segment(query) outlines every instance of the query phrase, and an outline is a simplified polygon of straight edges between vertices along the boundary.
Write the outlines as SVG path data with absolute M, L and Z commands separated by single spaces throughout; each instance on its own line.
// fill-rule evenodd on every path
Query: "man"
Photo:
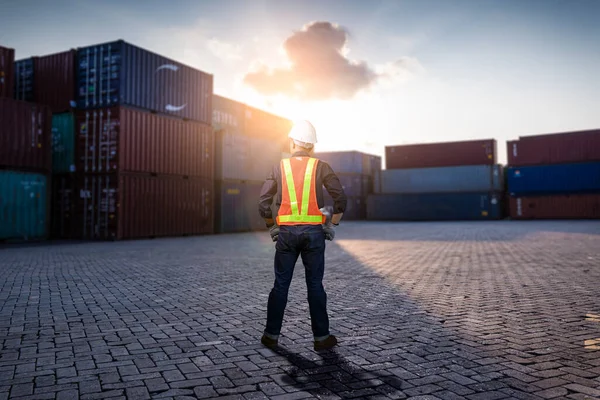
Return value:
M 273 168 L 262 187 L 259 205 L 260 216 L 264 218 L 272 238 L 277 243 L 274 263 L 275 275 L 274 286 L 269 295 L 266 326 L 261 342 L 268 347 L 277 347 L 287 301 L 289 288 L 297 259 L 301 255 L 305 268 L 308 299 L 315 350 L 322 350 L 331 348 L 337 344 L 336 336 L 330 335 L 326 293 L 323 287 L 325 240 L 333 240 L 335 236 L 335 227 L 339 224 L 346 207 L 347 200 L 339 180 L 328 164 L 313 157 L 314 145 L 317 141 L 315 128 L 307 121 L 301 121 L 294 125 L 289 134 L 291 158 L 285 159 Z M 323 206 L 323 185 L 334 200 L 334 214 L 329 222 L 320 210 Z M 279 208 L 276 225 L 272 215 L 271 207 L 274 196 Z

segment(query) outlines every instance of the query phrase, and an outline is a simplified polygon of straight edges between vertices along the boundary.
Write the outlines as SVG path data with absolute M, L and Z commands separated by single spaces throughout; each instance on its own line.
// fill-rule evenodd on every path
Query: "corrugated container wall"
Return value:
M 151 237 L 208 234 L 214 232 L 213 181 L 206 179 L 184 179 L 180 177 L 156 177 L 128 174 L 83 175 L 79 184 L 79 193 L 76 206 L 80 211 L 75 227 L 82 238 L 110 240 Z
M 246 105 L 242 103 L 217 95 L 213 95 L 213 104 L 212 125 L 217 130 L 224 130 L 230 134 L 243 135 L 245 131 L 245 115 Z
M 46 238 L 48 229 L 47 221 L 48 201 L 47 191 L 48 187 L 47 177 L 41 174 L 1 170 L 0 175 L 0 240 L 7 240 L 14 239 L 21 240 L 42 239 Z
M 499 165 L 480 165 L 478 166 L 465 166 L 430 168 L 402 169 L 392 169 L 382 171 L 382 193 L 420 193 L 443 192 L 481 192 L 504 191 L 503 167 Z
M 366 208 L 367 206 L 365 197 L 348 196 L 346 209 L 343 214 L 343 220 L 351 221 L 360 220 L 366 220 L 367 212 Z M 324 205 L 333 215 L 333 208 L 334 202 L 330 195 L 324 192 Z
M 180 175 L 213 179 L 214 157 L 212 128 L 207 124 L 154 114 L 140 110 L 123 107 L 78 111 L 76 115 L 76 131 L 79 153 L 76 164 L 78 170 L 86 173 L 129 172 L 152 173 L 170 175 Z
M 381 170 L 381 157 L 367 154 L 356 151 L 346 151 L 344 152 L 319 152 L 315 153 L 315 157 L 328 163 L 332 168 L 336 174 L 341 173 L 355 174 L 374 175 L 376 171 Z
M 289 142 L 288 135 L 293 124 L 290 120 L 250 106 L 246 106 L 245 113 L 244 130 L 244 134 L 251 137 L 256 137 L 270 140 L 279 145 L 281 150 L 279 151 L 289 151 Z
M 600 161 L 600 130 L 588 130 L 582 131 L 555 134 L 521 137 L 517 140 L 507 142 L 507 148 L 508 164 L 511 166 L 518 166 L 552 164 Z
M 534 166 L 514 167 L 508 168 L 508 186 L 511 196 L 522 195 L 563 194 L 572 193 L 589 193 L 600 192 L 600 162 L 595 163 L 563 164 Z
M 75 99 L 75 73 L 76 51 L 72 50 L 40 57 L 33 57 L 15 62 L 15 97 L 21 100 L 33 102 L 49 106 L 54 113 L 60 113 L 69 111 L 73 108 Z
M 497 142 L 493 139 L 483 140 L 452 142 L 386 146 L 386 169 L 422 168 L 455 166 L 468 165 L 492 165 L 496 163 L 497 153 Z
M 353 197 L 361 197 L 365 198 L 368 194 L 372 193 L 372 179 L 369 175 L 354 174 L 340 173 L 336 173 L 336 177 L 337 176 L 345 192 L 346 196 Z
M 216 182 L 215 199 L 215 231 L 219 233 L 227 233 L 253 231 L 266 230 L 265 222 L 260 216 L 258 210 L 258 203 L 262 182 L 220 181 Z
M 52 119 L 50 109 L 47 107 L 6 98 L 0 98 L 0 167 L 50 173 L 52 167 L 51 138 Z
M 215 153 L 216 164 L 215 169 L 215 179 L 220 180 L 249 180 L 264 181 L 271 168 L 281 160 L 281 152 L 278 144 L 270 140 L 247 136 L 231 133 L 225 130 L 216 131 L 215 138 L 216 142 Z
M 212 114 L 213 76 L 164 57 L 132 45 L 123 41 L 102 44 L 78 49 L 77 62 L 77 85 L 78 107 L 86 109 L 108 107 L 119 105 L 128 105 L 178 117 L 211 124 Z
M 52 238 L 57 238 L 68 239 L 77 237 L 75 230 L 75 222 L 78 212 L 75 200 L 79 194 L 77 190 L 77 175 L 71 174 L 56 174 L 52 176 L 51 217 L 51 227 L 50 234 Z
M 15 53 L 14 49 L 7 48 L 0 46 L 0 97 L 13 98 L 13 89 L 14 85 L 13 81 L 14 77 L 14 61 Z
M 62 113 L 60 114 L 53 114 L 52 119 L 52 173 L 59 174 L 73 172 L 76 170 L 75 163 L 75 123 L 74 114 L 70 113 Z
M 600 218 L 600 194 L 576 194 L 572 195 L 557 195 L 551 196 L 517 197 L 510 198 L 510 217 L 516 219 L 596 219 Z
M 490 220 L 502 218 L 502 195 L 495 193 L 431 193 L 429 194 L 385 194 L 369 195 L 367 202 L 367 219 L 372 220 L 387 220 L 392 221 L 397 220 L 418 221 L 467 220 Z

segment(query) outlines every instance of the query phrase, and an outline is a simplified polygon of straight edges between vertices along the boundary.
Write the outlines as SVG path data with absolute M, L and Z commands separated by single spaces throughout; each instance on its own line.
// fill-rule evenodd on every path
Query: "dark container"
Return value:
M 493 139 L 482 140 L 451 142 L 418 144 L 391 146 L 386 146 L 386 169 L 422 168 L 471 165 L 491 165 L 496 163 L 497 151 L 497 142 Z
M 373 184 L 373 180 L 371 176 L 359 174 L 339 173 L 336 174 L 344 190 L 346 196 L 353 197 L 360 197 L 365 198 L 368 194 L 372 193 Z
M 228 180 L 215 182 L 215 205 L 216 209 L 215 214 L 215 231 L 218 233 L 228 233 L 254 231 L 266 230 L 265 220 L 260 217 L 258 210 L 258 203 L 263 182 L 238 181 Z
M 67 173 L 75 171 L 75 118 L 73 113 L 52 114 L 52 165 L 53 163 L 52 174 L 58 174 Z
M 76 166 L 77 170 L 86 173 L 129 172 L 187 176 L 213 179 L 214 159 L 214 142 L 212 128 L 207 124 L 154 114 L 137 109 L 118 107 L 117 108 L 99 109 L 78 111 L 76 115 L 76 132 L 78 151 Z
M 237 180 L 264 181 L 274 165 L 281 161 L 282 155 L 279 144 L 268 139 L 235 134 L 227 130 L 219 130 L 215 132 L 215 139 L 216 143 L 215 150 L 215 180 Z
M 52 164 L 51 134 L 52 124 L 52 115 L 48 107 L 7 98 L 0 98 L 0 168 L 7 168 L 47 173 L 51 172 Z
M 102 175 L 85 175 L 81 177 L 77 189 L 76 207 L 79 211 L 75 224 L 78 236 L 87 239 L 113 240 L 137 238 L 147 238 L 165 236 L 181 236 L 213 233 L 214 216 L 213 197 L 213 181 L 206 179 L 185 179 L 181 177 L 154 177 L 145 175 L 123 174 L 106 174 Z
M 553 194 L 588 193 L 600 192 L 600 162 L 594 163 L 562 164 L 549 165 L 514 167 L 508 168 L 508 185 L 509 193 L 514 196 Z
M 237 135 L 245 135 L 245 119 L 246 104 L 239 102 L 217 95 L 213 95 L 212 114 L 212 125 L 217 130 L 223 130 L 227 133 Z
M 346 210 L 344 211 L 342 219 L 348 221 L 365 220 L 367 215 L 366 204 L 366 197 L 347 196 L 347 203 Z M 324 204 L 328 211 L 333 214 L 333 208 L 334 202 L 330 195 L 324 192 Z
M 6 170 L 0 170 L 0 240 L 31 240 L 46 239 L 48 232 L 48 176 L 43 174 Z
M 507 149 L 508 165 L 513 166 L 522 166 L 552 164 L 571 163 L 600 161 L 600 129 L 551 134 L 520 137 L 519 140 L 511 141 L 507 142 Z
M 69 112 L 73 107 L 75 99 L 75 71 L 76 49 L 64 52 L 40 57 L 33 57 L 15 62 L 15 97 L 21 100 L 33 102 L 49 106 L 53 113 Z
M 77 107 L 85 109 L 110 107 L 120 105 L 127 105 L 205 123 L 211 125 L 212 115 L 213 76 L 120 40 L 78 49 L 77 60 Z
M 52 238 L 61 239 L 70 239 L 77 238 L 75 227 L 75 223 L 78 212 L 76 208 L 76 199 L 79 194 L 77 190 L 78 178 L 73 174 L 54 174 L 52 177 L 51 216 L 51 227 L 50 234 Z
M 385 194 L 369 195 L 367 202 L 367 220 L 379 220 L 432 221 L 457 220 L 493 220 L 502 218 L 502 193 L 428 193 L 426 194 Z
M 514 219 L 596 219 L 600 218 L 600 194 L 576 194 L 572 195 L 537 196 L 527 197 L 514 197 L 510 198 L 510 217 Z
M 15 50 L 13 49 L 7 48 L 0 46 L 0 97 L 13 98 L 13 89 L 14 85 L 13 81 L 14 77 L 14 62 Z
M 263 110 L 246 105 L 245 111 L 244 134 L 251 137 L 256 137 L 264 139 L 268 139 L 280 145 L 281 151 L 289 151 L 289 142 L 288 135 L 293 124 L 292 121 L 283 117 L 269 113 Z

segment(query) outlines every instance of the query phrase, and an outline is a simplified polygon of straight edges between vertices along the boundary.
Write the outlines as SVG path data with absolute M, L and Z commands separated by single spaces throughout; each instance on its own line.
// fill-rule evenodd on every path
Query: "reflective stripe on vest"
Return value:
M 286 177 L 287 185 L 292 213 L 291 215 L 282 215 L 278 217 L 280 222 L 313 223 L 323 223 L 323 215 L 308 215 L 309 208 L 309 204 L 312 182 L 312 175 L 316 159 L 312 158 L 309 158 L 306 169 L 303 183 L 302 204 L 299 210 L 290 158 L 282 160 L 283 169 Z

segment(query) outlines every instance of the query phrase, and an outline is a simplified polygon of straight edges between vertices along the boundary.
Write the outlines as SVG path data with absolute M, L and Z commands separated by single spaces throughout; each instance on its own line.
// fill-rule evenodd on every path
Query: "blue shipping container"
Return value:
M 431 193 L 427 194 L 380 194 L 370 195 L 367 200 L 367 220 L 379 220 L 432 221 L 455 220 L 489 220 L 502 218 L 502 196 L 498 193 Z
M 362 197 L 366 198 L 367 195 L 372 192 L 372 182 L 373 178 L 367 175 L 358 174 L 336 173 L 337 176 L 344 190 L 346 196 L 355 197 Z
M 381 193 L 430 193 L 453 192 L 481 192 L 504 191 L 503 167 L 499 165 L 480 165 L 476 166 L 461 166 L 430 168 L 400 169 L 390 169 L 381 172 Z
M 127 105 L 197 121 L 211 124 L 212 112 L 213 76 L 164 57 L 132 45 L 121 40 L 114 42 L 77 49 L 77 85 L 78 107 L 83 109 Z
M 376 171 L 381 169 L 381 157 L 367 154 L 356 151 L 348 151 L 346 152 L 321 152 L 315 153 L 315 157 L 326 162 L 331 166 L 335 173 L 374 175 Z
M 366 197 L 355 197 L 347 196 L 347 204 L 345 212 L 343 214 L 343 220 L 366 220 Z M 334 202 L 332 198 L 324 191 L 324 207 L 328 209 L 330 213 L 333 213 L 333 206 Z
M 508 190 L 511 195 L 532 195 L 555 194 L 580 193 L 591 193 L 600 192 L 600 162 L 593 163 L 563 164 L 534 166 L 509 167 L 507 172 Z
M 46 176 L 39 174 L 1 170 L 0 175 L 0 240 L 15 239 L 23 240 L 40 239 L 47 237 L 47 204 L 48 196 L 47 192 L 48 186 Z
M 216 195 L 215 231 L 218 233 L 229 233 L 266 230 L 265 221 L 259 216 L 258 205 L 262 182 L 217 181 L 215 193 Z
M 14 81 L 15 85 L 14 90 L 14 95 L 15 99 L 30 102 L 34 102 L 34 59 L 31 58 L 20 60 L 15 62 L 15 77 Z

